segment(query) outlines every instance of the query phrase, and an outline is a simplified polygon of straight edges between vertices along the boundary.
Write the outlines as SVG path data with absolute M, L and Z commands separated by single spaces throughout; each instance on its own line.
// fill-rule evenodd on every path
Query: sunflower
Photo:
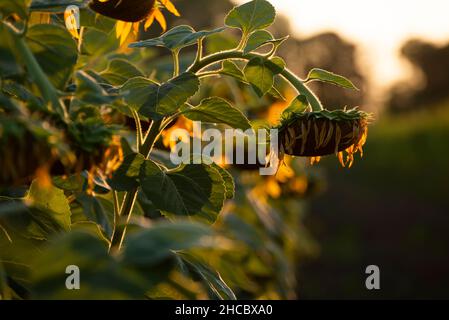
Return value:
M 295 156 L 310 157 L 311 164 L 319 162 L 322 156 L 336 154 L 342 166 L 352 167 L 354 156 L 358 151 L 363 157 L 363 146 L 366 141 L 368 130 L 368 125 L 371 115 L 355 108 L 350 110 L 339 110 L 331 111 L 325 110 L 314 112 L 296 112 L 290 113 L 283 119 L 278 127 L 280 139 L 280 159 L 285 154 Z M 343 158 L 346 152 L 346 159 Z
M 138 34 L 140 23 L 144 23 L 144 30 L 146 31 L 153 23 L 156 20 L 159 24 L 164 32 L 167 30 L 167 24 L 165 18 L 162 12 L 164 8 L 176 16 L 180 16 L 179 12 L 170 0 L 93 0 L 89 3 L 89 7 L 94 11 L 98 13 L 109 17 L 118 20 L 116 27 L 116 35 L 122 45 L 131 33 L 135 36 Z

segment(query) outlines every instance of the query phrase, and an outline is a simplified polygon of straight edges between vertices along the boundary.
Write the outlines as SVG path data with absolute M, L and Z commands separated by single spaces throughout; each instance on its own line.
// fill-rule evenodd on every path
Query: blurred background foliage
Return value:
M 305 168 L 306 174 L 312 177 L 308 184 L 319 186 L 316 193 L 298 211 L 307 231 L 301 229 L 305 234 L 312 235 L 314 242 L 312 251 L 298 259 L 298 297 L 307 298 L 449 298 L 449 277 L 447 273 L 449 266 L 448 246 L 449 240 L 449 201 L 447 197 L 449 187 L 449 45 L 438 45 L 423 39 L 411 39 L 402 45 L 401 56 L 413 66 L 412 79 L 395 84 L 387 93 L 385 101 L 375 109 L 376 121 L 371 126 L 364 159 L 356 162 L 351 171 L 340 168 L 330 156 L 317 166 Z M 362 72 L 363 62 L 357 60 L 357 44 L 344 40 L 337 34 L 328 32 L 305 38 L 290 38 L 279 51 L 290 67 L 301 76 L 312 66 L 323 68 L 348 76 L 361 90 L 357 92 L 346 91 L 320 84 L 315 87 L 327 108 L 350 106 L 371 106 L 370 97 L 377 95 L 372 91 L 368 75 Z M 234 5 L 229 1 L 195 1 L 179 0 L 177 4 L 183 12 L 182 18 L 171 23 L 183 23 L 181 19 L 203 27 L 220 22 L 224 12 Z M 378 264 L 382 271 L 381 291 L 371 292 L 364 287 L 365 267 L 370 264 Z M 270 30 L 276 37 L 292 33 L 287 18 L 279 17 Z

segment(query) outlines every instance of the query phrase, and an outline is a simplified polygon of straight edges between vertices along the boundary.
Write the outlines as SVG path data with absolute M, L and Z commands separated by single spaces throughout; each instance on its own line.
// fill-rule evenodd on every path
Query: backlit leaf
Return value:
M 225 188 L 223 179 L 220 173 L 214 167 L 203 164 L 193 164 L 183 165 L 174 170 L 166 171 L 161 170 L 153 161 L 146 161 L 142 169 L 140 181 L 142 189 L 148 199 L 152 201 L 156 208 L 162 211 L 166 215 L 170 217 L 181 216 L 188 216 L 193 217 L 205 222 L 214 223 L 221 210 L 225 199 Z
M 306 80 L 306 82 L 311 81 L 315 81 L 315 80 L 324 82 L 329 83 L 340 86 L 344 88 L 345 88 L 357 90 L 359 89 L 348 79 L 344 77 L 323 69 L 315 68 L 310 71 Z
M 264 0 L 254 0 L 234 8 L 227 16 L 225 20 L 226 25 L 230 27 L 239 28 L 245 33 L 243 34 L 248 34 L 256 30 L 263 29 L 271 25 L 274 21 L 276 13 L 274 8 L 268 1 Z
M 265 94 L 271 90 L 274 84 L 274 76 L 282 72 L 285 67 L 285 63 L 280 57 L 275 57 L 269 60 L 261 57 L 257 57 L 250 60 L 246 66 L 244 72 L 246 79 L 252 86 L 256 93 L 261 97 Z
M 147 116 L 153 119 L 159 119 L 165 116 L 173 113 L 186 102 L 191 97 L 196 93 L 199 88 L 199 81 L 197 76 L 192 73 L 184 73 L 179 76 L 170 80 L 167 82 L 160 85 L 150 86 L 151 91 L 139 111 L 142 115 Z
M 184 116 L 193 121 L 200 121 L 208 123 L 220 123 L 229 125 L 233 128 L 245 130 L 251 128 L 249 121 L 240 110 L 237 109 L 224 99 L 216 97 L 208 98 L 201 101 L 200 105 L 193 108 L 187 109 L 182 112 Z
M 186 25 L 182 25 L 173 28 L 165 33 L 159 37 L 138 42 L 130 44 L 130 48 L 145 48 L 158 46 L 167 48 L 171 50 L 179 49 L 196 44 L 198 39 L 203 38 L 216 33 L 222 32 L 226 28 L 219 28 L 209 31 L 205 30 L 196 32 L 192 27 Z

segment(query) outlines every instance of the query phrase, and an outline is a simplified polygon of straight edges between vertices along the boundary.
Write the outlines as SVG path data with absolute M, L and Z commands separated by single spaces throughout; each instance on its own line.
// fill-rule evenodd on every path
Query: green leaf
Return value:
M 91 221 L 80 221 L 73 223 L 71 227 L 73 232 L 86 232 L 96 236 L 99 239 L 103 241 L 106 245 L 110 245 L 110 240 L 104 235 L 103 231 L 100 226 L 96 223 Z M 109 238 L 112 234 L 108 234 Z
M 223 61 L 222 65 L 222 69 L 220 70 L 220 74 L 221 74 L 233 77 L 240 81 L 244 83 L 247 83 L 245 76 L 242 71 L 234 62 L 226 60 L 227 61 Z
M 230 27 L 238 28 L 242 30 L 244 34 L 248 34 L 256 30 L 263 29 L 271 25 L 274 21 L 276 13 L 274 8 L 268 1 L 264 0 L 254 0 L 234 8 L 227 16 L 225 20 L 225 24 Z
M 195 164 L 183 165 L 174 170 L 166 171 L 161 170 L 153 161 L 147 160 L 142 168 L 141 176 L 140 180 L 142 189 L 148 199 L 152 201 L 155 207 L 163 212 L 167 216 L 171 217 L 178 216 L 188 216 L 193 217 L 205 222 L 214 223 L 223 206 L 226 192 L 223 179 L 220 173 L 214 167 L 203 164 Z
M 285 67 L 285 63 L 280 57 L 275 57 L 269 60 L 261 57 L 257 57 L 250 60 L 246 66 L 244 72 L 246 79 L 252 86 L 256 93 L 261 97 L 265 94 L 271 90 L 274 84 L 274 76 L 282 72 Z
M 136 77 L 128 80 L 120 89 L 120 93 L 129 107 L 138 111 L 148 99 L 151 94 L 159 88 L 158 84 L 151 80 L 143 77 Z
M 277 99 L 285 101 L 286 100 L 282 93 L 274 86 L 273 86 L 268 93 L 268 94 Z
M 143 73 L 135 66 L 128 61 L 123 59 L 114 59 L 109 62 L 108 69 L 99 74 L 112 85 L 121 85 L 125 83 L 129 79 L 137 77 L 144 77 Z
M 350 80 L 344 77 L 328 71 L 322 69 L 316 68 L 315 68 L 310 71 L 306 80 L 306 82 L 312 81 L 316 81 L 315 80 L 333 84 L 341 87 L 350 89 L 359 90 Z
M 78 174 L 73 174 L 75 175 L 65 176 L 56 176 L 52 177 L 52 181 L 53 183 L 56 187 L 65 191 L 73 192 L 77 192 L 82 191 L 83 185 L 85 184 L 86 180 L 85 178 Z
M 302 95 L 298 95 L 295 99 L 292 100 L 290 104 L 282 113 L 283 116 L 285 116 L 289 113 L 293 113 L 302 112 L 306 111 L 309 107 L 310 106 L 306 97 L 307 96 Z
M 159 86 L 150 86 L 151 91 L 139 111 L 142 115 L 147 116 L 153 119 L 160 119 L 165 116 L 173 113 L 198 91 L 199 87 L 199 79 L 195 74 L 188 72 L 189 73 L 184 73 L 179 76 L 168 81 Z
M 148 278 L 118 263 L 113 257 L 108 254 L 108 245 L 101 236 L 87 228 L 82 231 L 74 232 L 58 239 L 45 248 L 33 262 L 31 270 L 32 294 L 32 299 L 87 299 L 91 300 L 106 299 L 116 300 L 121 299 L 142 299 L 149 284 Z M 73 265 L 78 267 L 80 272 L 80 290 L 67 290 L 66 281 L 69 276 L 66 272 L 66 268 Z M 151 277 L 155 276 L 150 272 Z
M 30 90 L 20 84 L 16 82 L 8 82 L 3 84 L 3 92 L 7 93 L 8 95 L 12 96 L 17 99 L 28 103 L 28 107 L 33 110 L 46 110 L 42 100 L 34 95 Z
M 31 50 L 42 68 L 57 89 L 64 90 L 68 80 L 72 74 L 78 56 L 76 44 L 69 32 L 63 27 L 52 24 L 38 24 L 30 27 L 27 33 L 27 42 Z
M 54 235 L 61 232 L 70 230 L 71 222 L 71 213 L 68 201 L 62 190 L 52 186 L 41 186 L 36 180 L 33 181 L 25 198 L 21 199 L 0 199 L 0 220 L 6 229 L 27 239 L 45 240 Z
M 83 71 L 76 71 L 76 83 L 77 87 L 76 92 L 76 98 L 86 103 L 91 104 L 98 105 L 110 103 L 116 98 L 110 95 L 99 85 L 95 79 Z
M 50 213 L 55 222 L 64 230 L 70 230 L 71 221 L 70 217 L 71 215 L 69 203 L 64 193 L 64 191 L 53 186 L 41 186 L 36 179 L 32 183 L 25 199 L 25 203 L 26 203 L 36 209 Z
M 182 114 L 189 119 L 195 121 L 200 121 L 208 123 L 216 123 L 227 124 L 233 128 L 245 130 L 251 128 L 249 121 L 240 110 L 237 109 L 224 99 L 216 97 L 208 98 L 201 101 L 200 105 L 193 108 L 184 110 Z
M 113 189 L 117 191 L 128 191 L 138 186 L 138 182 L 137 180 L 139 176 L 142 164 L 145 162 L 145 158 L 142 154 L 133 153 L 125 157 L 125 158 L 121 165 L 114 173 L 112 178 L 108 182 Z
M 173 256 L 173 251 L 185 250 L 209 246 L 213 243 L 209 241 L 213 235 L 213 230 L 201 224 L 183 221 L 178 221 L 173 223 L 169 222 L 164 222 L 155 224 L 150 228 L 132 235 L 127 239 L 123 258 L 125 263 L 135 266 L 147 267 L 151 267 Z
M 223 280 L 218 272 L 214 270 L 204 262 L 197 258 L 192 255 L 184 253 L 177 254 L 181 257 L 182 261 L 188 265 L 202 280 L 217 298 L 221 300 L 236 300 L 236 296 L 232 290 Z
M 186 25 L 182 25 L 173 28 L 162 35 L 160 37 L 142 41 L 130 44 L 129 47 L 134 48 L 145 48 L 158 46 L 167 48 L 171 50 L 177 50 L 189 46 L 193 45 L 197 43 L 198 39 L 206 37 L 210 35 L 222 32 L 226 28 L 218 28 L 213 30 L 207 31 L 201 31 L 197 32 L 191 27 Z
M 90 57 L 102 57 L 109 53 L 111 53 L 119 48 L 119 42 L 118 42 L 114 32 L 109 31 L 114 28 L 113 24 L 108 31 L 100 30 L 92 27 L 86 28 L 83 34 L 83 39 L 81 48 L 81 52 L 86 55 L 86 59 Z M 81 17 L 83 17 L 87 14 L 81 12 Z M 84 24 L 81 18 L 81 23 L 84 27 Z M 99 18 L 99 22 L 103 19 Z
M 226 199 L 233 199 L 235 195 L 235 185 L 234 180 L 231 174 L 225 169 L 214 163 L 212 163 L 212 167 L 216 169 L 220 174 L 224 182 Z
M 85 193 L 81 193 L 76 196 L 76 201 L 81 205 L 83 213 L 90 221 L 101 227 L 104 232 L 111 237 L 113 229 L 114 207 L 113 203 L 103 198 L 91 196 Z
M 13 42 L 16 41 L 11 34 L 7 29 L 7 27 L 0 23 L 0 37 L 3 41 L 0 41 L 0 74 L 2 78 L 6 78 L 17 75 L 21 74 L 23 71 L 21 66 L 17 63 L 16 58 L 14 53 L 11 49 L 13 46 Z
M 249 36 L 248 40 L 244 49 L 245 54 L 250 52 L 268 43 L 269 41 L 273 40 L 273 36 L 272 35 L 269 31 L 263 30 L 259 30 L 254 32 Z
M 28 14 L 28 8 L 30 1 L 31 0 L 17 0 L 11 1 L 5 0 L 1 0 L 0 3 L 0 12 L 4 17 L 8 17 L 9 15 L 16 14 L 21 18 L 23 19 L 27 18 Z

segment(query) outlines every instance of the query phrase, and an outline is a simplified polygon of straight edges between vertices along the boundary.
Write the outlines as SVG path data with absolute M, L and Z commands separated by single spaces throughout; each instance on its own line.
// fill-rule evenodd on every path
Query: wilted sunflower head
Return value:
M 292 112 L 287 114 L 281 121 L 279 126 L 280 152 L 280 158 L 284 154 L 311 158 L 311 163 L 318 162 L 322 156 L 333 154 L 337 155 L 342 165 L 351 167 L 354 159 L 353 155 L 359 151 L 363 156 L 362 147 L 366 141 L 368 129 L 368 125 L 371 115 L 355 108 L 350 110 L 338 110 L 332 111 L 326 110 L 310 112 Z M 345 151 L 347 155 L 346 160 L 342 159 Z
M 120 40 L 120 45 L 124 44 L 130 34 L 137 36 L 140 24 L 142 22 L 144 26 L 144 30 L 146 30 L 152 25 L 155 20 L 159 23 L 163 31 L 165 31 L 167 27 L 166 19 L 162 13 L 162 9 L 166 9 L 175 16 L 180 16 L 179 12 L 171 1 L 172 0 L 91 0 L 89 3 L 89 7 L 94 11 L 102 15 L 118 20 L 116 27 L 116 35 Z

